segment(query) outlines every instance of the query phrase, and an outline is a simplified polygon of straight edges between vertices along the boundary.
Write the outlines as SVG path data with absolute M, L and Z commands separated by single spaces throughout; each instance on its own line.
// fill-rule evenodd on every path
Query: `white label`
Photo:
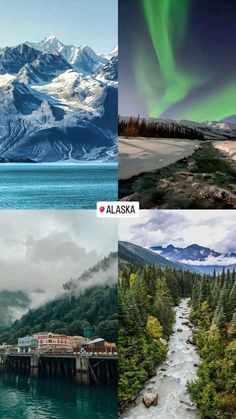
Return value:
M 124 218 L 130 217 L 139 217 L 139 202 L 117 201 L 112 201 L 110 202 L 97 202 L 97 216 L 103 218 L 108 218 L 106 217 L 112 218 L 116 217 L 117 218 L 126 217 Z

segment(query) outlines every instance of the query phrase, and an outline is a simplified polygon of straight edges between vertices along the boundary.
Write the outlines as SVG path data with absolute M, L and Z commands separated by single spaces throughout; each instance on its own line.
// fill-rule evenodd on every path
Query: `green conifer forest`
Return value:
M 156 367 L 165 360 L 168 346 L 168 339 L 172 332 L 172 327 L 175 319 L 173 307 L 179 302 L 181 297 L 187 297 L 191 295 L 194 280 L 201 277 L 188 271 L 176 270 L 149 265 L 144 267 L 140 267 L 120 261 L 119 266 L 119 334 L 118 340 L 119 344 L 119 360 L 120 370 L 119 393 L 119 400 L 122 407 L 135 398 L 147 379 L 155 374 Z
M 231 274 L 228 270 L 220 275 L 211 277 L 203 276 L 199 281 L 195 281 L 192 296 L 191 320 L 196 326 L 195 332 L 193 336 L 201 357 L 202 362 L 197 371 L 198 378 L 193 382 L 189 383 L 188 388 L 192 400 L 196 403 L 200 410 L 203 418 L 236 418 L 236 275 L 234 270 Z
M 193 341 L 196 346 L 201 358 L 197 371 L 197 378 L 192 382 L 188 383 L 187 389 L 193 402 L 197 405 L 202 418 L 236 418 L 236 276 L 235 272 L 225 271 L 218 275 L 200 275 L 192 272 L 148 265 L 142 267 L 130 264 L 121 260 L 119 264 L 119 354 L 120 371 L 119 390 L 119 398 L 121 410 L 133 401 L 143 387 L 148 378 L 155 375 L 157 366 L 165 360 L 168 348 L 168 341 L 175 318 L 174 313 L 174 306 L 178 304 L 181 298 L 191 297 L 189 304 L 191 308 L 190 320 L 193 324 Z

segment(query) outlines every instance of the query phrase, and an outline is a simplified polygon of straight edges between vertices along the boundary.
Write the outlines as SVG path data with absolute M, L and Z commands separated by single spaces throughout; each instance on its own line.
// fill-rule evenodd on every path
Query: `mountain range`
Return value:
M 117 114 L 118 52 L 117 48 L 103 55 L 98 55 L 88 46 L 76 47 L 72 45 L 65 45 L 54 37 L 50 36 L 37 43 L 26 42 L 15 47 L 0 48 L 0 161 L 29 161 L 42 162 L 90 160 L 109 161 L 116 160 L 117 150 L 116 138 L 117 134 Z
M 231 271 L 236 268 L 236 252 L 221 253 L 206 247 L 195 244 L 190 245 L 186 247 L 176 247 L 171 244 L 165 247 L 159 246 L 151 246 L 150 249 L 152 251 L 157 255 L 165 258 L 173 262 L 183 263 L 184 264 L 190 266 L 199 271 L 203 273 L 208 273 L 212 274 L 214 270 L 218 273 L 222 272 L 223 268 L 228 269 Z
M 174 122 L 176 123 L 183 126 L 196 129 L 197 130 L 201 133 L 204 134 L 204 138 L 207 139 L 227 139 L 232 138 L 233 140 L 236 136 L 236 123 L 223 121 L 206 121 L 201 123 L 192 121 L 184 120 L 180 120 L 182 121 Z
M 119 258 L 124 260 L 130 263 L 139 265 L 144 266 L 148 264 L 155 265 L 162 267 L 168 267 L 174 269 L 179 269 L 188 270 L 192 272 L 198 272 L 194 267 L 186 265 L 177 261 L 172 261 L 154 252 L 153 251 L 132 243 L 123 241 L 119 241 L 118 248 L 118 252 Z
M 193 244 L 184 248 L 168 245 L 165 247 L 157 245 L 158 246 L 152 246 L 148 249 L 130 242 L 120 241 L 119 243 L 118 252 L 119 258 L 127 262 L 143 266 L 148 264 L 175 269 L 189 270 L 191 272 L 203 274 L 205 273 L 211 275 L 214 273 L 222 273 L 223 269 L 233 271 L 236 267 L 236 252 L 223 253 L 217 252 L 206 247 Z

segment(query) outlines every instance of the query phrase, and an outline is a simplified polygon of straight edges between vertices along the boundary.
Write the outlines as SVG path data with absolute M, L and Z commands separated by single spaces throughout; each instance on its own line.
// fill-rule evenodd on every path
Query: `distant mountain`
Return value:
M 51 80 L 59 74 L 73 67 L 59 54 L 43 53 L 32 48 L 25 44 L 22 44 L 16 47 L 1 49 L 0 52 L 0 74 L 6 74 L 17 75 L 17 79 L 23 83 L 40 83 Z
M 210 249 L 206 247 L 200 246 L 196 244 L 191 245 L 184 248 L 176 247 L 172 245 L 169 245 L 165 247 L 159 246 L 154 246 L 150 247 L 150 249 L 155 251 L 167 258 L 169 258 L 176 261 L 183 260 L 189 260 L 193 261 L 198 260 L 204 260 L 208 257 L 210 256 L 217 257 L 221 255 L 221 254 Z
M 154 252 L 132 243 L 120 241 L 118 247 L 118 254 L 119 258 L 124 260 L 130 263 L 137 264 L 143 266 L 148 264 L 157 265 L 161 267 L 169 267 L 173 269 L 179 269 L 188 270 L 192 272 L 198 272 L 195 268 L 178 262 L 174 262 L 165 258 L 164 257 L 154 253 Z
M 113 56 L 118 54 L 118 50 L 114 50 L 110 53 L 106 54 L 106 56 L 98 55 L 93 51 L 93 49 L 85 45 L 78 47 L 71 45 L 66 45 L 61 42 L 54 36 L 48 36 L 38 43 L 33 43 L 27 42 L 28 45 L 34 48 L 43 52 L 50 53 L 57 53 L 63 56 L 67 62 L 71 64 L 76 71 L 87 73 L 95 72 L 102 65 L 107 63 Z
M 0 309 L 1 321 L 0 330 L 5 328 L 12 324 L 15 320 L 23 315 L 29 308 L 31 304 L 30 298 L 27 292 L 21 290 L 17 291 L 1 290 L 0 293 Z
M 118 45 L 116 45 L 112 50 L 111 52 L 107 53 L 102 55 L 103 57 L 108 59 L 109 60 L 114 57 L 117 57 L 118 55 Z
M 207 121 L 202 123 L 193 121 L 185 120 L 181 120 L 179 121 L 170 119 L 152 118 L 145 118 L 146 120 L 172 128 L 175 127 L 189 128 L 197 131 L 201 134 L 203 134 L 205 139 L 213 140 L 220 139 L 230 139 L 228 138 L 236 139 L 236 122 L 218 121 Z M 131 117 L 124 116 L 120 117 L 120 121 L 128 121 Z
M 37 49 L 44 52 L 52 53 L 57 51 L 63 48 L 65 45 L 61 42 L 54 36 L 53 35 L 51 36 L 45 37 L 44 39 L 37 43 L 34 43 L 27 41 L 24 43 L 35 49 Z
M 114 81 L 118 79 L 118 56 L 112 56 L 109 62 L 108 62 L 97 70 L 96 75 L 96 76 L 102 80 L 107 80 Z
M 90 48 L 86 46 L 78 47 L 64 45 L 54 37 L 49 37 L 36 44 L 28 42 L 15 47 L 8 47 L 0 49 L 0 161 L 63 161 L 94 160 L 107 161 L 116 160 L 117 150 L 117 105 L 118 56 L 114 53 L 109 59 L 98 55 Z
M 206 247 L 197 245 L 198 244 L 193 244 L 184 248 L 178 247 L 171 245 L 165 247 L 159 246 L 151 246 L 150 249 L 151 250 L 160 256 L 164 257 L 172 261 L 186 264 L 195 268 L 201 272 L 213 274 L 214 270 L 218 273 L 222 272 L 223 268 L 233 270 L 236 266 L 236 252 L 226 253 L 221 253 Z
M 203 133 L 205 138 L 208 139 L 218 139 L 235 138 L 236 136 L 236 124 L 234 123 L 225 122 L 221 121 L 208 121 L 201 123 L 196 122 L 192 121 L 182 120 L 178 122 L 178 124 L 199 130 L 199 132 Z
M 96 285 L 109 283 L 109 284 L 118 282 L 117 281 L 118 259 L 117 252 L 112 252 L 106 257 L 105 257 L 96 264 L 86 271 L 77 279 L 72 279 L 64 284 L 62 288 L 66 291 L 69 291 L 75 293 L 79 293 L 92 285 Z

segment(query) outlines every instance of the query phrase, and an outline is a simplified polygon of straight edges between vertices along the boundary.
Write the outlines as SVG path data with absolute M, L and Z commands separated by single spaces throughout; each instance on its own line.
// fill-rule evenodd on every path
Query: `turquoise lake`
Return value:
M 117 419 L 117 393 L 115 388 L 103 387 L 88 387 L 76 386 L 66 381 L 42 379 L 32 379 L 27 376 L 10 373 L 0 373 L 0 415 L 1 419 L 74 419 Z
M 92 164 L 82 163 L 69 164 L 51 163 L 36 164 L 26 163 L 11 163 L 7 164 L 0 164 L 0 209 L 95 209 L 97 201 L 106 201 L 117 200 L 118 187 L 117 182 L 117 163 L 107 164 L 96 163 Z

